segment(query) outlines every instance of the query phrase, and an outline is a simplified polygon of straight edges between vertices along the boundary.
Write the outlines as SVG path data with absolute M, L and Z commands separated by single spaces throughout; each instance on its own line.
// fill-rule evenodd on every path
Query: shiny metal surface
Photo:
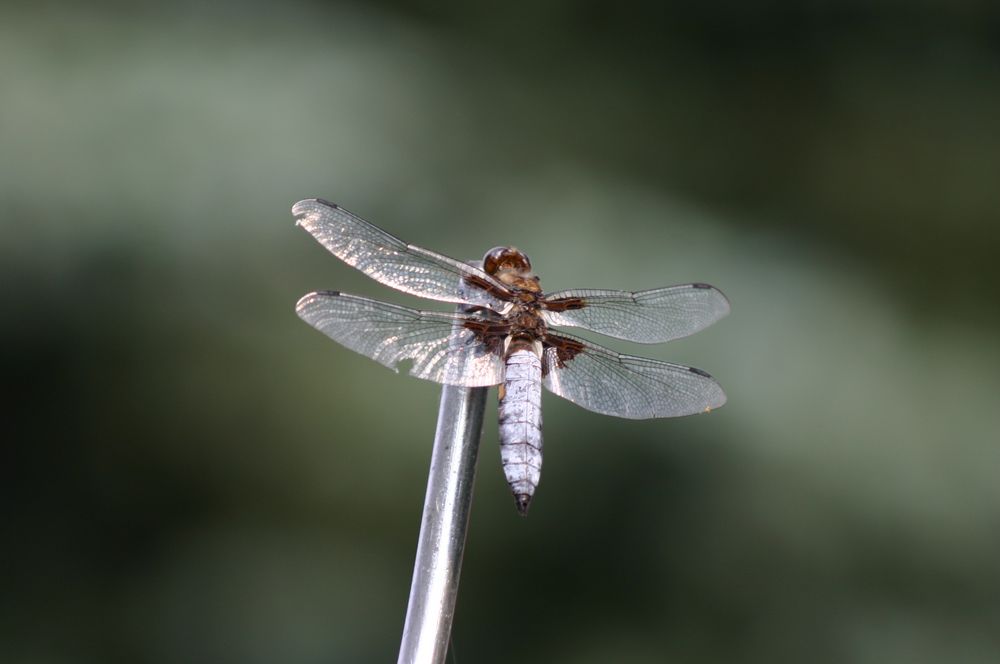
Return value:
M 398 660 L 398 664 L 435 664 L 444 662 L 447 654 L 458 589 L 463 554 L 471 507 L 479 445 L 483 426 L 483 418 L 488 388 L 473 388 L 443 385 L 423 512 L 409 599 Z

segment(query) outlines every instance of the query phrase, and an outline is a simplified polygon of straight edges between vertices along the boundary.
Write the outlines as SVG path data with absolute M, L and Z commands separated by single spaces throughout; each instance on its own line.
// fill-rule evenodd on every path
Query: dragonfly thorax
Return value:
M 509 336 L 516 338 L 522 337 L 532 341 L 542 338 L 548 329 L 540 313 L 538 303 L 532 300 L 532 302 L 518 303 L 507 313 L 506 319 L 510 327 Z

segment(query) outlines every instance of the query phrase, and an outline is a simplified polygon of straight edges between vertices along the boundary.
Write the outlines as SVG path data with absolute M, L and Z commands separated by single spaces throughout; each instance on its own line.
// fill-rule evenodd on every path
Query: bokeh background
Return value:
M 414 304 L 350 270 L 293 225 L 289 205 L 311 195 L 332 199 L 409 241 L 465 260 L 501 243 L 527 250 L 546 287 L 644 288 L 695 280 L 719 285 L 735 304 L 731 317 L 693 338 L 658 347 L 610 346 L 708 369 L 726 387 L 730 404 L 707 417 L 639 422 L 601 417 L 546 395 L 546 467 L 530 517 L 518 518 L 500 471 L 494 407 L 488 411 L 454 637 L 457 662 L 1000 662 L 1000 360 L 997 251 L 1000 234 L 1000 13 L 988 2 L 669 2 L 632 5 L 552 0 L 516 6 L 448 1 L 265 4 L 172 2 L 7 2 L 0 9 L 0 277 L 4 398 L 1 661 L 19 664 L 394 662 L 404 613 L 440 388 L 390 371 L 335 345 L 294 316 L 293 302 L 308 290 L 329 288 Z

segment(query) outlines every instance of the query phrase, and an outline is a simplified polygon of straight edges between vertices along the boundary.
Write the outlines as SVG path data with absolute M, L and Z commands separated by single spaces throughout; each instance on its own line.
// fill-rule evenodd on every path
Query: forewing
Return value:
M 410 375 L 440 383 L 470 387 L 489 386 L 502 382 L 504 373 L 503 359 L 479 340 L 476 333 L 463 327 L 464 316 L 456 314 L 425 312 L 355 296 L 328 291 L 310 293 L 299 300 L 295 310 L 303 320 L 339 343 L 396 371 L 398 363 L 404 360 L 413 360 Z
M 298 224 L 309 232 L 334 255 L 379 282 L 403 292 L 435 300 L 489 307 L 497 311 L 503 309 L 505 303 L 500 297 L 510 291 L 505 286 L 481 270 L 456 260 L 416 246 L 409 245 L 335 204 L 319 199 L 306 199 L 295 204 L 292 209 Z
M 543 316 L 548 324 L 559 326 L 581 327 L 611 337 L 641 343 L 660 343 L 694 334 L 729 314 L 730 308 L 728 300 L 720 291 L 706 284 L 695 283 L 635 292 L 608 290 L 566 290 L 548 295 L 543 302 Z
M 578 338 L 562 334 L 547 334 L 544 341 L 543 370 L 543 383 L 550 391 L 586 409 L 603 414 L 632 419 L 642 419 L 681 416 L 704 412 L 722 406 L 727 399 L 720 385 L 709 374 L 697 369 L 650 359 L 620 354 Z

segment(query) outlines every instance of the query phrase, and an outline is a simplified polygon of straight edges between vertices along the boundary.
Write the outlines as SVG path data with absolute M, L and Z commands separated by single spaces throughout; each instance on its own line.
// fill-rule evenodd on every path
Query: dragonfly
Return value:
M 729 314 L 730 302 L 720 290 L 700 282 L 639 291 L 576 289 L 545 294 L 526 254 L 513 247 L 495 247 L 486 253 L 480 266 L 408 244 L 336 204 L 319 198 L 302 200 L 291 208 L 297 223 L 336 257 L 382 284 L 413 296 L 460 305 L 455 312 L 424 311 L 330 290 L 308 293 L 297 302 L 296 313 L 307 323 L 344 346 L 398 372 L 400 362 L 410 361 L 411 376 L 443 384 L 468 387 L 499 386 L 499 436 L 502 465 L 519 513 L 525 516 L 540 480 L 542 463 L 541 387 L 588 410 L 606 415 L 632 419 L 662 418 L 706 413 L 723 405 L 727 397 L 718 382 L 701 369 L 621 353 L 553 328 L 576 327 L 616 339 L 647 344 L 662 343 L 694 334 Z

